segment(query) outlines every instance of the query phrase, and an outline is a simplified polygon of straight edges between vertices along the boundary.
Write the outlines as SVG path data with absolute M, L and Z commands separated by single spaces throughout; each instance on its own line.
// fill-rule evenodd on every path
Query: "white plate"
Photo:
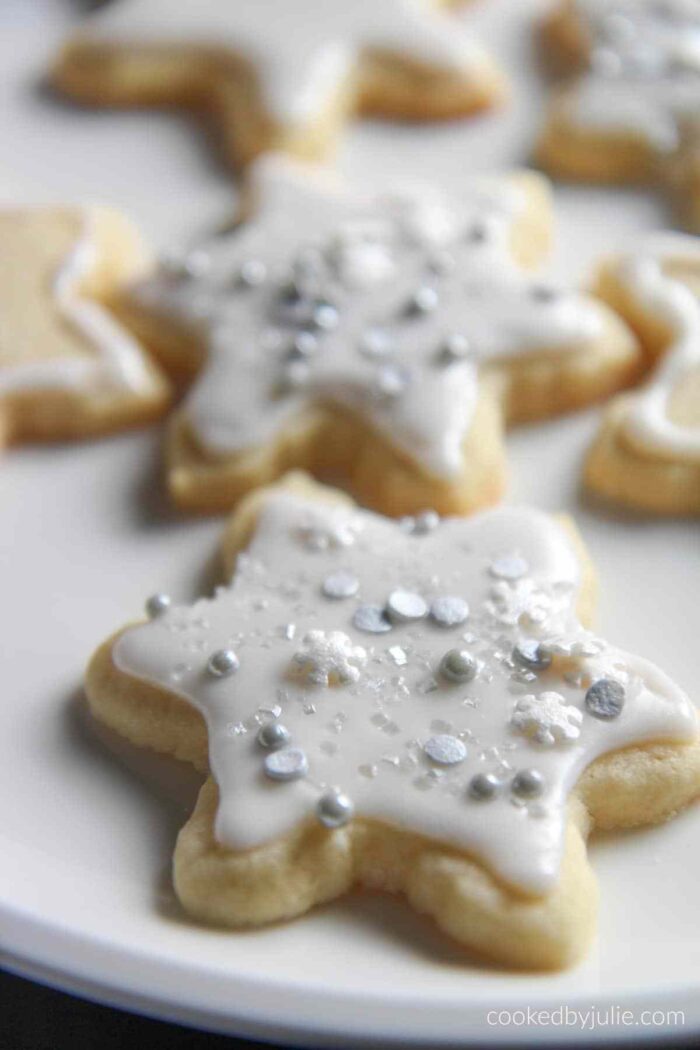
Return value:
M 514 975 L 470 966 L 456 949 L 397 901 L 358 896 L 288 925 L 236 936 L 188 924 L 177 908 L 167 877 L 173 841 L 195 790 L 191 777 L 95 734 L 82 712 L 79 695 L 82 668 L 95 643 L 140 610 L 144 595 L 162 586 L 182 600 L 209 586 L 220 520 L 178 520 L 160 497 L 158 433 L 153 431 L 84 446 L 14 450 L 3 457 L 0 473 L 0 557 L 2 561 L 2 702 L 0 706 L 0 937 L 7 966 L 82 993 L 186 1022 L 308 1045 L 389 1041 L 441 1043 L 568 1040 L 686 1035 L 700 1028 L 700 813 L 697 808 L 662 828 L 594 839 L 590 848 L 602 890 L 599 942 L 577 970 L 557 976 Z M 228 176 L 211 158 L 204 135 L 173 117 L 82 112 L 49 100 L 34 86 L 48 56 L 80 6 L 54 0 L 4 0 L 0 21 L 3 161 L 0 194 L 4 199 L 102 199 L 127 208 L 159 243 L 201 230 L 228 213 L 234 201 Z M 600 415 L 591 413 L 518 431 L 508 440 L 514 479 L 510 497 L 575 513 L 603 576 L 600 630 L 626 648 L 652 656 L 692 692 L 697 681 L 700 568 L 697 524 L 613 518 L 578 501 L 579 462 Z M 476 19 L 519 78 L 512 108 L 501 117 L 424 129 L 358 125 L 345 138 L 339 166 L 352 177 L 431 175 L 456 188 L 468 168 L 485 171 L 522 162 L 535 127 L 543 89 L 529 54 L 527 23 L 533 4 L 486 0 L 479 11 L 462 17 Z M 559 188 L 558 272 L 582 280 L 595 256 L 667 220 L 652 194 Z M 635 1010 L 636 1024 L 604 1025 L 582 1032 L 579 1026 L 491 1025 L 488 1012 L 516 1006 L 546 1008 Z M 685 1027 L 659 1015 L 653 1026 L 641 1027 L 641 1009 L 685 1011 Z

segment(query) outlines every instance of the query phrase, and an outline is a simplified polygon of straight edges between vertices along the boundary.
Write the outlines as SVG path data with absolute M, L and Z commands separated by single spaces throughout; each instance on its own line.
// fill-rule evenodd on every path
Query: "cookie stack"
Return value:
M 101 646 L 87 668 L 86 690 L 93 716 L 135 744 L 192 762 L 205 778 L 196 808 L 176 841 L 173 882 L 184 909 L 195 918 L 233 928 L 292 918 L 359 885 L 402 893 L 475 955 L 530 970 L 565 968 L 585 952 L 596 922 L 596 887 L 584 844 L 591 827 L 620 828 L 665 820 L 700 794 L 700 729 L 691 699 L 657 667 L 604 641 L 591 631 L 597 586 L 592 564 L 573 520 L 506 504 L 506 426 L 545 419 L 611 398 L 584 466 L 585 486 L 607 503 L 667 515 L 700 514 L 700 238 L 660 231 L 602 260 L 587 292 L 542 279 L 538 271 L 550 253 L 553 202 L 546 177 L 527 170 L 465 179 L 458 194 L 436 184 L 368 188 L 344 182 L 324 159 L 347 118 L 360 113 L 411 121 L 453 118 L 508 105 L 508 77 L 459 17 L 429 0 L 239 0 L 115 0 L 88 18 L 57 57 L 51 76 L 55 90 L 90 105 L 186 105 L 214 118 L 242 183 L 242 207 L 231 230 L 155 259 L 127 219 L 108 208 L 52 207 L 0 212 L 3 318 L 0 424 L 7 441 L 85 437 L 166 417 L 165 469 L 171 501 L 183 512 L 226 512 L 223 581 L 214 596 L 184 607 L 160 592 L 146 601 L 146 620 L 121 630 Z M 551 67 L 555 96 L 534 153 L 541 168 L 570 179 L 650 183 L 669 191 L 689 229 L 700 229 L 700 0 L 560 0 L 536 32 Z

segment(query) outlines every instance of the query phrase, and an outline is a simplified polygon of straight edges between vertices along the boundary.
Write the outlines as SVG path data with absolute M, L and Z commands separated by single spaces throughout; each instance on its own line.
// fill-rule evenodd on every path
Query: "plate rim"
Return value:
M 613 1026 L 586 1033 L 571 1025 L 496 1027 L 485 1022 L 488 1008 L 507 1010 L 524 1009 L 528 1004 L 539 1011 L 565 1005 L 550 991 L 536 997 L 524 991 L 489 1001 L 484 998 L 442 1004 L 442 1027 L 427 1032 L 419 1017 L 425 1006 L 412 995 L 401 1003 L 394 988 L 391 996 L 368 997 L 364 991 L 326 991 L 324 1008 L 319 1012 L 319 988 L 300 983 L 296 987 L 273 977 L 268 985 L 260 975 L 246 979 L 234 973 L 226 980 L 227 1007 L 211 974 L 191 963 L 166 958 L 151 947 L 138 950 L 98 935 L 79 931 L 45 915 L 32 915 L 0 898 L 0 926 L 3 930 L 0 964 L 14 974 L 101 1005 L 133 1012 L 153 1019 L 232 1036 L 277 1042 L 291 1047 L 325 1047 L 331 1039 L 336 1047 L 386 1046 L 441 1047 L 477 1045 L 502 1046 L 551 1045 L 584 1046 L 602 1042 L 619 1045 L 672 1039 L 684 1041 L 700 1034 L 700 1001 L 697 984 L 676 985 L 660 990 L 657 1010 L 683 1010 L 684 1026 Z M 596 999 L 567 995 L 567 1007 L 638 1011 L 648 1000 L 646 989 Z M 150 988 L 125 977 L 137 957 L 151 975 Z M 186 980 L 188 1003 L 183 1003 L 181 986 Z M 349 1009 L 353 1022 L 340 1020 Z M 396 1026 L 397 1008 L 402 1010 L 401 1024 Z

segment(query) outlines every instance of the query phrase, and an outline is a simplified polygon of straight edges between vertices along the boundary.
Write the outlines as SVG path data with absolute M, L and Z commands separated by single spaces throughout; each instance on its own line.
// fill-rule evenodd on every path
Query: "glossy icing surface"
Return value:
M 579 122 L 607 131 L 629 131 L 643 138 L 660 153 L 672 153 L 680 144 L 688 125 L 700 123 L 700 0 L 574 0 L 574 9 L 590 37 L 590 68 L 579 84 L 572 100 L 573 115 Z
M 160 275 L 133 290 L 136 307 L 153 315 L 173 318 L 193 328 L 209 349 L 205 367 L 184 405 L 187 418 L 202 446 L 216 454 L 232 453 L 269 443 L 281 428 L 315 402 L 336 403 L 358 414 L 431 475 L 451 477 L 461 470 L 464 443 L 478 396 L 479 368 L 523 356 L 574 352 L 590 345 L 602 332 L 601 308 L 588 297 L 550 286 L 523 272 L 513 260 L 510 239 L 525 202 L 511 183 L 471 184 L 459 200 L 450 200 L 428 188 L 371 197 L 339 188 L 327 178 L 274 157 L 257 165 L 252 178 L 258 207 L 253 218 L 235 231 L 193 253 L 180 269 L 164 268 Z
M 625 421 L 625 433 L 636 445 L 700 463 L 700 403 L 696 404 L 696 426 L 684 426 L 674 421 L 669 411 L 670 402 L 675 392 L 700 371 L 700 300 L 688 286 L 669 272 L 673 262 L 700 276 L 700 238 L 679 234 L 663 234 L 650 237 L 643 245 L 639 253 L 625 259 L 619 267 L 619 278 L 632 294 L 641 310 L 650 312 L 668 326 L 671 333 L 671 344 L 649 380 L 639 393 L 631 395 Z
M 135 392 L 148 391 L 153 384 L 141 349 L 128 332 L 118 324 L 104 307 L 80 294 L 80 285 L 96 264 L 97 249 L 94 240 L 92 215 L 87 209 L 81 216 L 82 232 L 54 274 L 49 276 L 52 302 L 60 318 L 74 330 L 92 352 L 83 356 L 49 358 L 6 365 L 0 371 L 0 393 L 49 389 L 79 389 L 94 392 L 119 389 Z M 35 278 L 43 283 L 47 275 L 39 273 Z
M 686 696 L 654 665 L 606 645 L 581 628 L 573 610 L 581 582 L 579 564 L 566 531 L 549 516 L 526 508 L 501 508 L 467 519 L 446 519 L 429 527 L 416 521 L 397 523 L 363 511 L 321 503 L 279 490 L 267 500 L 250 547 L 240 558 L 232 584 L 190 607 L 172 607 L 147 624 L 128 629 L 116 643 L 113 658 L 120 671 L 166 688 L 201 711 L 208 725 L 211 769 L 221 791 L 215 833 L 223 845 L 245 850 L 287 834 L 299 821 L 313 820 L 321 798 L 335 788 L 350 800 L 356 817 L 371 818 L 418 833 L 474 855 L 503 880 L 532 894 L 546 893 L 555 883 L 560 864 L 568 794 L 586 766 L 602 753 L 649 740 L 693 740 L 697 729 L 695 712 Z M 211 655 L 232 649 L 238 661 L 230 674 L 211 673 Z M 475 798 L 475 775 L 490 774 L 497 786 L 492 797 Z M 328 597 L 328 580 L 343 571 L 345 596 Z M 269 736 L 285 737 L 277 751 L 259 743 L 261 726 Z
M 227 49 L 252 63 L 267 110 L 283 122 L 307 122 L 319 117 L 335 94 L 343 89 L 363 53 L 386 52 L 418 64 L 467 76 L 478 73 L 484 57 L 481 50 L 454 19 L 435 10 L 428 0 L 301 0 L 238 2 L 217 0 L 119 0 L 94 14 L 86 23 L 85 34 L 89 39 L 138 46 L 189 46 Z

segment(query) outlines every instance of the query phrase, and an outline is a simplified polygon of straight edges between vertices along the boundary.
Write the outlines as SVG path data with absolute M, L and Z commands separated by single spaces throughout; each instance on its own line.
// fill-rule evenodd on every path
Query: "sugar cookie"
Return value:
M 700 0 L 563 0 L 543 28 L 546 48 L 565 72 L 580 71 L 580 77 L 562 89 L 554 103 L 538 151 L 538 159 L 553 174 L 596 181 L 643 181 L 664 184 L 673 192 L 690 228 L 700 228 Z
M 585 854 L 585 837 L 592 824 L 610 828 L 663 820 L 700 793 L 698 718 L 687 696 L 650 662 L 614 649 L 582 627 L 579 618 L 590 619 L 595 593 L 592 569 L 572 524 L 525 507 L 503 507 L 466 519 L 397 522 L 377 516 L 301 476 L 249 496 L 233 516 L 223 542 L 229 585 L 189 607 L 171 605 L 163 596 L 149 604 L 152 620 L 120 632 L 98 649 L 87 674 L 87 693 L 94 716 L 136 744 L 176 755 L 210 772 L 194 812 L 178 837 L 174 865 L 175 888 L 184 907 L 196 918 L 233 928 L 290 918 L 359 884 L 403 894 L 474 952 L 513 966 L 554 969 L 569 964 L 584 951 L 595 922 L 595 882 Z
M 498 499 L 505 481 L 502 423 L 543 418 L 607 395 L 636 378 L 642 360 L 631 332 L 599 301 L 562 289 L 525 272 L 547 252 L 549 221 L 546 187 L 537 175 L 468 184 L 456 201 L 428 188 L 369 195 L 340 186 L 327 174 L 271 156 L 255 165 L 250 182 L 245 222 L 229 234 L 163 266 L 155 278 L 134 286 L 115 308 L 168 370 L 200 375 L 169 430 L 168 485 L 177 504 L 193 511 L 227 509 L 250 488 L 272 481 L 291 466 L 338 479 L 363 502 L 390 514 L 412 513 L 430 506 L 441 512 L 465 512 Z
M 103 208 L 40 207 L 0 210 L 0 313 L 2 329 L 0 340 L 0 433 L 5 442 L 73 438 L 109 431 L 148 420 L 162 413 L 168 401 L 168 385 L 128 331 L 121 326 L 102 303 L 121 283 L 136 279 L 150 264 L 132 226 L 120 215 Z
M 700 514 L 700 238 L 679 234 L 665 234 L 649 237 L 636 253 L 608 262 L 601 270 L 597 291 L 636 329 L 654 364 L 653 373 L 641 389 L 615 399 L 605 414 L 603 425 L 589 454 L 586 466 L 586 481 L 591 490 L 607 498 L 645 510 L 667 514 Z
M 214 114 L 221 127 L 226 151 L 237 164 L 245 163 L 264 150 L 281 150 L 315 160 L 324 154 L 346 118 L 352 111 L 413 120 L 450 118 L 493 106 L 504 98 L 504 78 L 481 47 L 456 20 L 438 10 L 451 0 L 289 0 L 256 0 L 244 3 L 197 0 L 118 0 L 92 15 L 61 53 L 53 73 L 54 83 L 67 94 L 90 103 L 129 105 L 177 105 L 198 108 Z

